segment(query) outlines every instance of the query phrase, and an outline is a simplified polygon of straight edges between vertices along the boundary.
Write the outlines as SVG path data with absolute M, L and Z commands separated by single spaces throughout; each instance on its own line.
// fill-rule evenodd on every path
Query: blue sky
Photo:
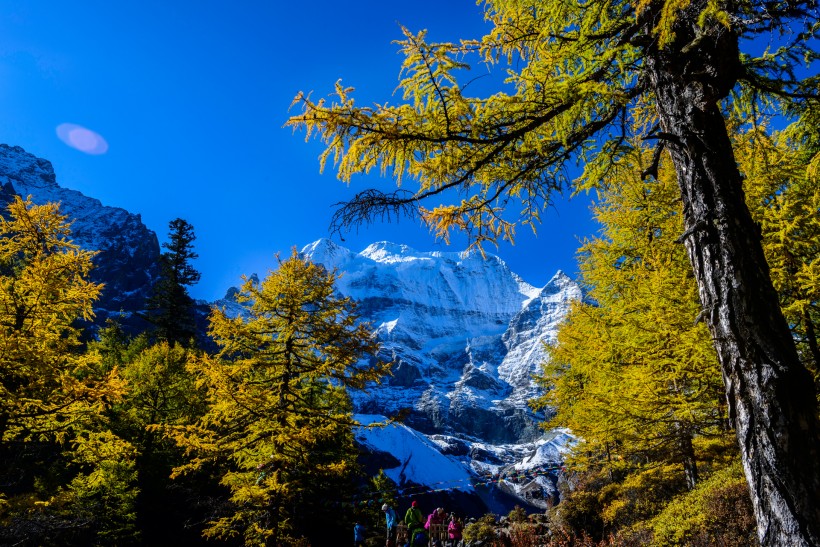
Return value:
M 392 41 L 400 38 L 399 23 L 413 30 L 428 29 L 431 41 L 480 36 L 486 28 L 481 9 L 471 0 L 442 0 L 326 2 L 149 0 L 138 2 L 5 0 L 0 19 L 0 140 L 52 161 L 60 184 L 137 214 L 164 240 L 169 220 L 180 217 L 194 224 L 201 282 L 191 291 L 197 298 L 216 299 L 243 274 L 266 273 L 275 263 L 273 255 L 327 236 L 334 204 L 369 186 L 391 184 L 374 176 L 356 178 L 349 187 L 337 180 L 331 168 L 320 175 L 318 159 L 321 144 L 283 127 L 291 101 L 299 90 L 312 91 L 314 97 L 329 95 L 338 79 L 355 88 L 358 104 L 392 100 L 401 59 Z M 548 209 L 537 237 L 521 228 L 516 245 L 490 249 L 528 282 L 542 286 L 559 268 L 574 276 L 579 238 L 594 233 L 585 197 Z M 409 220 L 394 224 L 365 227 L 336 241 L 357 252 L 373 241 L 389 240 L 423 250 L 462 250 L 466 240 L 456 239 L 449 247 L 435 240 L 428 230 Z M 87 153 L 64 144 L 56 130 L 63 124 L 75 124 L 100 134 L 107 145 Z

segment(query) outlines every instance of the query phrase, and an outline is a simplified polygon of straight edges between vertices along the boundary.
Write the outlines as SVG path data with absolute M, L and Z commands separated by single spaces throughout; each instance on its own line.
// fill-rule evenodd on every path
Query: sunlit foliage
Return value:
M 568 427 L 581 438 L 574 461 L 581 465 L 602 465 L 626 474 L 644 465 L 676 462 L 690 489 L 698 482 L 697 445 L 702 439 L 722 436 L 726 427 L 720 371 L 708 331 L 699 319 L 701 309 L 683 246 L 676 240 L 682 231 L 676 180 L 668 165 L 663 162 L 658 179 L 649 185 L 639 177 L 651 158 L 647 152 L 637 147 L 609 172 L 594 213 L 602 228 L 601 237 L 585 242 L 579 256 L 583 284 L 589 300 L 575 303 L 560 331 L 542 380 L 550 389 L 536 406 L 553 406 L 557 413 L 553 423 Z
M 352 301 L 334 294 L 334 274 L 293 254 L 289 259 L 280 261 L 278 269 L 258 284 L 248 279 L 243 285 L 237 299 L 249 305 L 248 314 L 231 317 L 221 310 L 214 310 L 211 320 L 211 333 L 221 349 L 217 356 L 203 356 L 190 362 L 187 369 L 198 376 L 198 385 L 206 391 L 208 410 L 194 425 L 169 428 L 168 432 L 190 455 L 189 461 L 175 470 L 177 475 L 211 466 L 220 470 L 221 483 L 231 491 L 231 513 L 212 521 L 205 535 L 215 538 L 243 537 L 247 545 L 286 544 L 309 532 L 301 520 L 323 508 L 311 506 L 329 495 L 339 496 L 355 467 L 352 408 L 346 389 L 364 389 L 368 383 L 380 380 L 387 366 L 374 361 L 377 345 L 366 325 L 357 322 Z
M 92 305 L 101 288 L 88 280 L 93 253 L 82 250 L 70 240 L 70 227 L 56 204 L 37 206 L 16 196 L 0 223 L 0 459 L 5 463 L 0 470 L 0 536 L 3 542 L 27 541 L 39 544 L 91 537 L 125 541 L 134 536 L 133 446 L 105 430 L 104 412 L 123 395 L 124 385 L 116 368 L 104 369 L 97 354 L 83 352 L 76 320 L 92 318 Z
M 782 131 L 776 132 L 767 131 L 765 126 L 758 126 L 736 136 L 737 161 L 745 177 L 744 186 L 750 209 L 760 227 L 765 254 L 784 314 L 789 322 L 803 362 L 813 372 L 816 382 L 820 383 L 820 349 L 818 345 L 818 326 L 820 322 L 820 182 L 818 170 L 820 163 L 820 145 L 817 141 L 817 119 L 815 111 L 809 111 L 799 120 Z

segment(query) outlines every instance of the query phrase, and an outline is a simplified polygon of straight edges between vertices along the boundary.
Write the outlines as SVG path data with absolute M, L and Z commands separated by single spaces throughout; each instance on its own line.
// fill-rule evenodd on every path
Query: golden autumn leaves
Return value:
M 29 527 L 36 521 L 45 538 L 72 537 L 66 541 L 126 543 L 138 540 L 138 496 L 162 492 L 168 475 L 196 475 L 184 488 L 202 488 L 215 479 L 228 493 L 219 511 L 209 516 L 204 535 L 217 538 L 244 537 L 246 544 L 287 543 L 304 535 L 311 506 L 347 488 L 356 468 L 352 408 L 347 389 L 360 389 L 381 379 L 389 367 L 374 358 L 379 347 L 367 325 L 358 322 L 353 302 L 334 293 L 335 274 L 293 254 L 260 283 L 246 281 L 237 297 L 248 312 L 235 316 L 213 309 L 210 332 L 219 349 L 216 354 L 151 339 L 146 333 L 130 340 L 114 325 L 100 331 L 100 340 L 84 344 L 78 319 L 89 319 L 101 286 L 87 281 L 93 255 L 71 243 L 69 225 L 55 204 L 40 206 L 16 197 L 0 227 L 0 455 L 7 464 L 0 472 L 0 539 L 24 538 L 37 542 Z M 293 509 L 297 498 L 307 513 Z

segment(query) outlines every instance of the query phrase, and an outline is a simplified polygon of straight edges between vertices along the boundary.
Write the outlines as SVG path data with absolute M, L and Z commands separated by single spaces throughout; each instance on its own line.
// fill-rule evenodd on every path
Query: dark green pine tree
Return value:
M 199 256 L 193 250 L 193 243 L 196 238 L 193 226 L 184 219 L 178 218 L 169 222 L 169 241 L 161 245 L 167 251 L 161 254 L 159 265 L 159 277 L 153 288 L 153 292 L 147 303 L 148 319 L 154 326 L 154 334 L 157 339 L 188 346 L 196 334 L 194 301 L 188 293 L 187 287 L 194 285 L 200 280 L 200 274 L 190 263 Z

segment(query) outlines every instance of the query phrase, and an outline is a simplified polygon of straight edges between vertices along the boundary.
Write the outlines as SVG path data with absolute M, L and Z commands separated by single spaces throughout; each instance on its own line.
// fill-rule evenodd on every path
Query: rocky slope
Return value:
M 93 280 L 106 284 L 96 307 L 96 324 L 103 324 L 107 316 L 116 315 L 123 323 L 136 322 L 132 312 L 142 309 L 156 273 L 156 266 L 160 251 L 157 235 L 142 223 L 140 216 L 120 208 L 105 206 L 98 200 L 59 186 L 51 162 L 28 153 L 20 147 L 0 144 L 0 201 L 8 203 L 12 195 L 31 196 L 34 203 L 60 202 L 61 210 L 72 222 L 72 239 L 83 248 L 100 252 L 94 259 L 95 267 L 91 274 Z

